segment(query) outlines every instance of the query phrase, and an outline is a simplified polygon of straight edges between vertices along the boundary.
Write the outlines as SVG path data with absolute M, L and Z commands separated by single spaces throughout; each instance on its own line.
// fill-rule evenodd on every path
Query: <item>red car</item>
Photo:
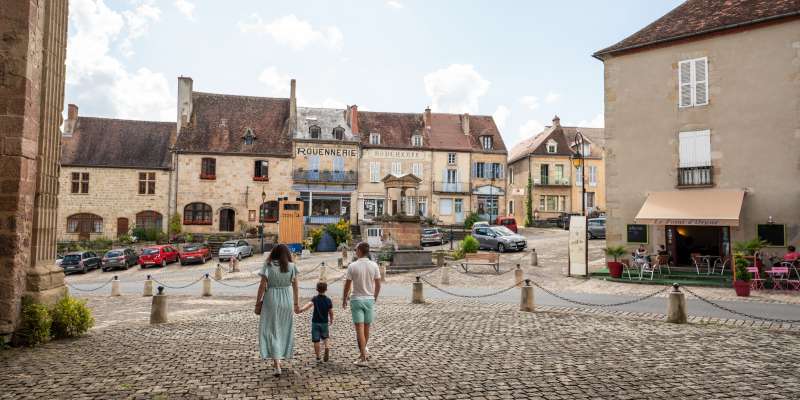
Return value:
M 167 264 L 179 261 L 179 255 L 177 250 L 173 247 L 169 245 L 157 245 L 144 248 L 139 258 L 139 263 L 142 269 L 152 266 L 157 266 L 166 267 Z
M 212 258 L 212 256 L 207 245 L 205 244 L 184 244 L 179 253 L 180 261 L 181 265 L 185 265 L 192 262 L 197 262 L 204 264 L 208 260 Z
M 518 234 L 517 222 L 513 216 L 498 216 L 495 221 L 495 225 L 501 225 Z

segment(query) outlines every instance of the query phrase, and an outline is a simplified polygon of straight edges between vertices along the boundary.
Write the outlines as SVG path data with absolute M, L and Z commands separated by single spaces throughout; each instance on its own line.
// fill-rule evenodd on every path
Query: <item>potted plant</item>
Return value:
M 750 265 L 748 260 L 740 253 L 735 254 L 735 267 L 734 271 L 735 275 L 735 279 L 733 285 L 737 296 L 744 297 L 748 297 L 750 294 L 750 285 L 751 273 L 747 269 Z
M 604 249 L 606 256 L 613 259 L 615 261 L 608 261 L 607 264 L 610 274 L 612 278 L 621 278 L 623 265 L 618 260 L 619 257 L 623 256 L 626 252 L 625 246 L 619 245 L 617 246 L 609 246 Z

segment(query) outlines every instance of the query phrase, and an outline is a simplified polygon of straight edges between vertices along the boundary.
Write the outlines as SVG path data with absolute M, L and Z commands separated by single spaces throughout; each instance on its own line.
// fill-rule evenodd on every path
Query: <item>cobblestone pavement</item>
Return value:
M 521 313 L 512 305 L 442 301 L 424 305 L 412 305 L 390 300 L 381 302 L 370 347 L 373 358 L 368 368 L 358 368 L 350 362 L 356 357 L 352 328 L 338 307 L 339 319 L 331 328 L 334 342 L 332 362 L 319 365 L 314 362 L 309 340 L 309 314 L 296 318 L 296 344 L 301 353 L 291 362 L 284 377 L 272 378 L 269 364 L 258 359 L 256 345 L 257 320 L 248 305 L 208 305 L 208 313 L 186 314 L 175 322 L 153 326 L 122 322 L 93 330 L 86 338 L 51 343 L 35 349 L 13 349 L 0 352 L 0 399 L 68 398 L 73 399 L 220 399 L 227 398 L 324 399 L 343 398 L 366 399 L 505 399 L 800 398 L 800 334 L 795 332 L 702 324 L 674 325 L 652 320 L 553 312 Z M 112 299 L 92 304 L 97 308 L 113 308 Z M 108 319 L 111 313 L 97 312 L 98 320 Z

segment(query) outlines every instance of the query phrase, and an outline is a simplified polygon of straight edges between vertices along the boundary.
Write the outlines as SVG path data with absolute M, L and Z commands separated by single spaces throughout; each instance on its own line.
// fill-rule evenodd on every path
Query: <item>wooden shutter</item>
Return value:
M 694 132 L 681 132 L 679 135 L 679 167 L 684 168 L 695 166 L 694 147 Z
M 711 166 L 710 131 L 701 131 L 696 133 L 694 141 L 695 151 L 694 150 L 696 166 Z
M 703 105 L 708 104 L 708 76 L 707 59 L 704 58 L 694 60 L 693 67 L 694 105 Z
M 679 64 L 679 107 L 690 107 L 692 104 L 692 62 L 689 60 L 685 61 L 681 61 Z

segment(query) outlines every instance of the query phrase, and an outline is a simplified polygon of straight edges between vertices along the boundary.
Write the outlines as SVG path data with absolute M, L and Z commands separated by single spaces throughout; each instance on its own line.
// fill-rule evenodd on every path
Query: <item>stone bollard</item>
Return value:
M 158 293 L 153 297 L 151 305 L 150 324 L 167 323 L 167 297 L 164 293 L 164 287 L 159 285 L 158 289 Z
M 231 272 L 239 272 L 239 261 L 237 257 L 232 257 L 230 258 L 231 268 Z
M 153 282 L 151 278 L 151 275 L 147 275 L 147 279 L 144 281 L 143 296 L 144 297 L 148 297 L 153 296 Z
M 530 258 L 531 266 L 538 266 L 538 256 L 534 247 L 531 250 L 531 254 Z
M 683 324 L 687 323 L 687 307 L 684 293 L 679 290 L 679 284 L 675 283 L 673 285 L 673 291 L 669 292 L 667 315 L 666 321 L 670 323 Z
M 534 293 L 533 288 L 530 284 L 530 280 L 526 278 L 525 285 L 521 289 L 521 296 L 520 311 L 527 312 L 534 312 L 535 310 Z
M 381 282 L 385 282 L 386 278 L 386 270 L 387 266 L 385 265 L 388 263 L 384 262 L 381 262 L 379 266 L 380 276 L 380 278 Z
M 421 282 L 420 277 L 417 275 L 416 280 L 412 285 L 412 304 L 424 304 L 423 289 L 423 282 Z
M 348 250 L 346 248 L 342 248 L 341 252 L 342 258 L 342 260 L 347 260 L 348 258 L 347 259 L 348 254 Z
M 440 268 L 444 265 L 444 258 L 445 254 L 442 252 L 440 252 L 436 254 L 436 265 L 439 269 Z
M 446 263 L 444 263 L 442 268 L 441 269 L 441 284 L 445 285 L 449 285 L 450 284 L 449 277 L 449 269 Z
M 222 266 L 218 263 L 215 270 L 214 279 L 218 281 L 219 281 L 223 279 L 223 270 Z
M 516 268 L 514 272 L 514 277 L 516 284 L 517 288 L 522 286 L 523 274 L 524 271 L 521 268 L 520 264 L 516 264 Z
M 120 282 L 118 278 L 118 276 L 114 276 L 114 277 L 111 283 L 111 296 L 114 297 L 121 296 L 120 289 L 120 285 L 119 287 Z
M 204 297 L 208 297 L 212 296 L 211 289 L 211 279 L 209 278 L 209 274 L 206 273 L 203 279 L 202 288 L 202 296 Z
M 327 267 L 324 262 L 322 262 L 320 268 L 319 282 L 327 282 Z
M 338 258 L 337 261 L 337 265 L 339 269 L 343 269 L 344 267 L 343 263 L 343 259 L 342 258 Z

